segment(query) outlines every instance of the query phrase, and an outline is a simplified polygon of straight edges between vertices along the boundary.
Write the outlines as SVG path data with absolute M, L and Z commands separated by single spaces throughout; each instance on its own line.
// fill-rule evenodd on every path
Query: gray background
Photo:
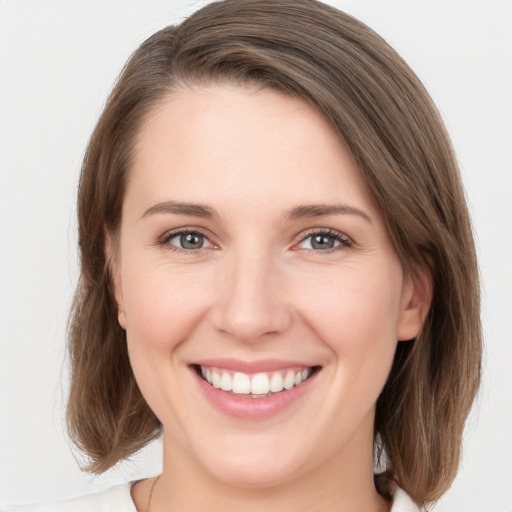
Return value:
M 161 447 L 157 441 L 137 458 L 96 479 L 80 470 L 64 433 L 63 410 L 68 387 L 64 345 L 67 314 L 77 273 L 74 205 L 78 172 L 85 145 L 113 81 L 130 53 L 150 34 L 195 9 L 200 3 L 180 0 L 52 1 L 0 0 L 0 437 L 0 501 L 8 504 L 64 498 L 99 490 L 113 484 L 159 472 Z M 466 430 L 462 466 L 454 485 L 435 508 L 440 512 L 512 512 L 512 456 L 512 341 L 510 337 L 512 272 L 511 170 L 512 124 L 512 0 L 341 0 L 328 2 L 360 18 L 382 35 L 400 52 L 424 82 L 443 114 L 458 154 L 476 231 L 483 283 L 483 316 L 486 340 L 484 385 Z

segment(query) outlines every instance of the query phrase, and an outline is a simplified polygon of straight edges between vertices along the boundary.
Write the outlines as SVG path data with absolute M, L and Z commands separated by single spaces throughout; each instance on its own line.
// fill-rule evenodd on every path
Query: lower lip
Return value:
M 266 419 L 276 415 L 283 411 L 302 397 L 310 386 L 312 381 L 316 378 L 318 372 L 314 372 L 307 380 L 289 390 L 285 390 L 262 398 L 252 398 L 249 396 L 237 395 L 215 388 L 199 376 L 194 368 L 192 370 L 201 390 L 209 401 L 216 409 L 225 414 L 236 418 L 252 420 Z

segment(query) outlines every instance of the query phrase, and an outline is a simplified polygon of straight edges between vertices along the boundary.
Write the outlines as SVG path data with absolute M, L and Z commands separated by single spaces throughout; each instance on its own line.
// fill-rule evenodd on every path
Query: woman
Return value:
M 50 507 L 55 510 L 97 510 L 102 502 L 112 502 L 115 510 L 220 510 L 233 505 L 243 510 L 414 510 L 436 500 L 449 486 L 457 470 L 463 426 L 478 386 L 481 351 L 477 271 L 470 225 L 456 163 L 438 112 L 414 74 L 385 42 L 358 21 L 327 6 L 310 1 L 228 1 L 208 5 L 176 27 L 168 27 L 148 39 L 129 60 L 94 131 L 84 162 L 79 191 L 79 236 L 82 270 L 72 317 L 70 335 L 73 378 L 67 418 L 75 442 L 91 457 L 90 471 L 103 472 L 163 433 L 164 468 L 161 476 L 110 490 L 106 494 Z M 383 471 L 374 478 L 374 461 Z

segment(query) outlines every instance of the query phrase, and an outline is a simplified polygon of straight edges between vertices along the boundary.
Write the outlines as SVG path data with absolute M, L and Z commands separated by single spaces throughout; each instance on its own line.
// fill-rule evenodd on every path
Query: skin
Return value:
M 115 249 L 107 239 L 120 322 L 126 333 L 132 366 L 143 395 L 164 426 L 164 470 L 153 492 L 150 510 L 215 511 L 236 507 L 245 511 L 387 511 L 391 505 L 376 492 L 373 483 L 373 431 L 376 400 L 388 376 L 398 340 L 408 340 L 419 334 L 428 304 L 420 284 L 404 277 L 381 215 L 350 153 L 328 123 L 302 100 L 272 91 L 222 85 L 184 89 L 170 95 L 154 109 L 141 129 L 123 207 L 120 235 Z M 199 390 L 190 363 L 205 358 L 229 357 L 243 360 L 282 359 L 306 362 L 321 368 L 300 400 L 273 417 L 257 421 L 228 417 L 211 406 Z M 214 212 L 212 217 L 156 210 L 154 206 L 170 201 L 205 205 Z M 285 213 L 304 205 L 341 205 L 354 209 L 339 213 L 292 218 Z M 183 227 L 205 235 L 202 249 L 182 249 L 178 232 Z M 341 234 L 341 243 L 326 235 L 333 248 L 327 251 L 312 245 L 311 233 L 328 230 Z M 131 494 L 138 509 L 146 511 L 151 479 L 135 485 Z

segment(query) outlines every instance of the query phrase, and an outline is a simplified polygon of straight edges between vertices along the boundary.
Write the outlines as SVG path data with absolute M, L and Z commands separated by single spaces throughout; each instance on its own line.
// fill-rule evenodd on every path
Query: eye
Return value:
M 202 249 L 215 247 L 204 234 L 196 230 L 191 230 L 187 229 L 173 232 L 165 235 L 160 242 L 162 245 L 173 246 L 168 248 L 187 251 L 197 251 Z
M 349 247 L 351 244 L 351 240 L 342 234 L 334 230 L 328 230 L 324 231 L 318 231 L 311 233 L 304 238 L 302 240 L 297 246 L 297 248 L 322 252 L 328 252 Z

